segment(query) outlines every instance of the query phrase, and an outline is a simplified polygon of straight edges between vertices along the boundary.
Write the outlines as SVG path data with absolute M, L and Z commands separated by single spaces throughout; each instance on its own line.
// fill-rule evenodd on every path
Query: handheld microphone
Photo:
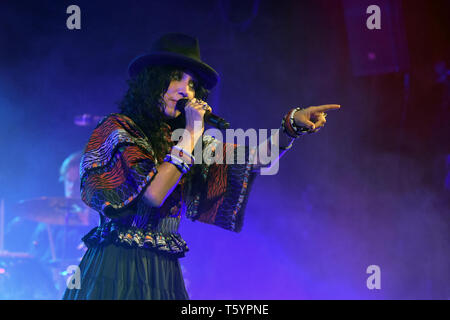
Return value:
M 226 129 L 230 127 L 230 123 L 229 123 L 224 119 L 212 113 L 208 110 L 207 109 L 204 115 L 204 121 L 219 129 Z M 188 98 L 183 98 L 179 100 L 178 100 L 176 105 L 176 109 L 178 109 L 184 116 L 185 112 L 185 107 L 189 100 Z

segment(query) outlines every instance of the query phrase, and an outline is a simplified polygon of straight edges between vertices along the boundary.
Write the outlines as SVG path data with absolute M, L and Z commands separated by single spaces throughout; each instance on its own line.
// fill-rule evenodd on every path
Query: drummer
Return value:
M 66 266 L 72 264 L 78 264 L 78 260 L 82 257 L 85 249 L 81 239 L 86 233 L 98 224 L 98 214 L 94 214 L 81 200 L 80 189 L 79 166 L 81 159 L 81 152 L 74 152 L 64 160 L 59 170 L 60 176 L 59 181 L 64 185 L 64 195 L 66 199 L 80 200 L 76 208 L 71 207 L 70 214 L 77 216 L 73 220 L 77 221 L 76 225 L 68 224 L 64 225 L 59 221 L 45 223 L 39 219 L 30 219 L 25 216 L 17 214 L 8 225 L 5 232 L 6 249 L 11 252 L 29 253 L 32 258 L 31 262 L 35 263 L 39 268 L 33 266 L 34 272 L 29 274 L 30 278 L 35 274 L 39 274 L 41 284 L 34 291 L 29 288 L 23 289 L 18 282 L 13 281 L 9 284 L 16 290 L 14 298 L 21 299 L 51 298 L 60 297 L 61 293 L 53 290 L 59 290 L 62 285 L 56 281 L 61 282 L 57 275 L 60 271 L 64 271 Z M 22 271 L 19 264 L 15 273 Z M 0 295 L 0 299 L 5 296 Z
M 46 262 L 54 260 L 69 259 L 75 259 L 81 257 L 85 248 L 83 249 L 81 237 L 98 224 L 98 216 L 93 213 L 81 200 L 80 191 L 79 165 L 81 160 L 81 152 L 78 151 L 71 154 L 64 160 L 59 170 L 60 176 L 59 181 L 64 185 L 64 194 L 65 198 L 75 200 L 79 199 L 80 207 L 70 211 L 77 216 L 77 220 L 81 221 L 81 226 L 63 226 L 31 221 L 25 218 L 17 216 L 8 224 L 5 234 L 7 249 L 11 251 L 29 252 L 38 259 Z
M 47 261 L 51 260 L 72 259 L 76 259 L 82 256 L 85 249 L 80 238 L 97 224 L 97 216 L 92 214 L 91 210 L 80 201 L 81 206 L 70 213 L 78 215 L 77 219 L 80 220 L 82 225 L 73 226 L 69 225 L 65 226 L 53 225 L 48 225 L 44 223 L 39 223 L 34 232 L 33 237 L 32 253 L 42 259 Z M 59 181 L 63 183 L 65 197 L 69 199 L 81 199 L 80 188 L 79 167 L 81 159 L 81 152 L 77 151 L 69 155 L 63 162 L 60 168 L 60 176 Z
M 61 165 L 59 181 L 64 184 L 64 192 L 66 198 L 80 200 L 81 207 L 79 211 L 74 211 L 74 213 L 78 214 L 78 219 L 82 222 L 83 226 L 82 227 L 72 228 L 77 231 L 71 235 L 76 238 L 72 241 L 76 241 L 78 250 L 84 245 L 81 239 L 87 232 L 98 225 L 98 213 L 87 206 L 81 201 L 80 184 L 80 176 L 79 171 L 82 153 L 82 151 L 77 151 L 68 156 Z M 84 246 L 83 249 L 87 249 Z
M 82 227 L 70 227 L 77 231 L 71 235 L 76 238 L 72 239 L 78 243 L 77 248 L 79 249 L 84 245 L 81 239 L 87 232 L 98 225 L 98 213 L 94 211 L 81 201 L 80 184 L 80 164 L 82 155 L 82 151 L 77 151 L 68 156 L 63 162 L 60 168 L 60 176 L 59 181 L 64 184 L 64 193 L 66 198 L 80 200 L 80 206 L 79 211 L 74 210 L 74 213 L 78 215 L 78 219 L 82 223 Z

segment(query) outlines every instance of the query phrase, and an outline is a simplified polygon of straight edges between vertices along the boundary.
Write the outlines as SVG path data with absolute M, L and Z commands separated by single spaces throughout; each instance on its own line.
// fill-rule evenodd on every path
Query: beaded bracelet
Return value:
M 305 134 L 310 133 L 310 129 L 306 127 L 302 126 L 298 126 L 295 124 L 294 115 L 296 112 L 302 110 L 302 108 L 298 107 L 291 110 L 283 117 L 282 122 L 282 126 L 283 130 L 286 134 L 292 138 L 297 138 Z
M 172 164 L 183 174 L 187 173 L 190 169 L 192 165 L 193 164 L 188 164 L 178 157 L 171 154 L 167 154 L 164 159 L 165 162 L 168 162 Z

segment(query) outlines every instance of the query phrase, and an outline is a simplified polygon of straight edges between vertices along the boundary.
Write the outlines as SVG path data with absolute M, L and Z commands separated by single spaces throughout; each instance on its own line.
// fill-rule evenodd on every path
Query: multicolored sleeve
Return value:
M 89 206 L 104 215 L 110 218 L 116 217 L 121 214 L 139 198 L 157 172 L 153 153 L 147 139 L 128 117 L 118 114 L 111 114 L 103 119 L 94 130 L 85 148 L 80 165 L 81 189 L 82 200 Z
M 201 171 L 196 178 L 199 179 L 200 183 L 196 183 L 189 192 L 188 200 L 186 204 L 186 217 L 193 221 L 197 220 L 206 223 L 215 225 L 225 229 L 237 232 L 241 231 L 243 224 L 245 210 L 249 195 L 256 173 L 252 172 L 253 167 L 252 160 L 254 150 L 248 147 L 229 143 L 223 143 L 213 138 L 213 151 L 220 143 L 223 154 L 223 164 L 213 163 L 209 165 L 205 164 L 200 165 Z M 225 161 L 228 155 L 229 160 Z

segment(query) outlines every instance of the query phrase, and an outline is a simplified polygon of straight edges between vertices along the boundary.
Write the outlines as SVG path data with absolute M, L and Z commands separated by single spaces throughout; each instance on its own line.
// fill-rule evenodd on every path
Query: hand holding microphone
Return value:
M 183 115 L 186 115 L 186 106 L 194 107 L 194 109 L 200 110 L 204 110 L 203 120 L 206 122 L 219 129 L 227 129 L 231 125 L 227 121 L 211 112 L 212 110 L 210 106 L 205 102 L 198 99 L 194 99 L 190 100 L 186 98 L 178 100 L 176 107 Z M 191 116 L 189 116 L 193 121 L 200 121 L 203 119 L 196 119 L 195 113 L 191 113 Z M 188 117 L 186 116 L 186 124 L 188 127 Z

